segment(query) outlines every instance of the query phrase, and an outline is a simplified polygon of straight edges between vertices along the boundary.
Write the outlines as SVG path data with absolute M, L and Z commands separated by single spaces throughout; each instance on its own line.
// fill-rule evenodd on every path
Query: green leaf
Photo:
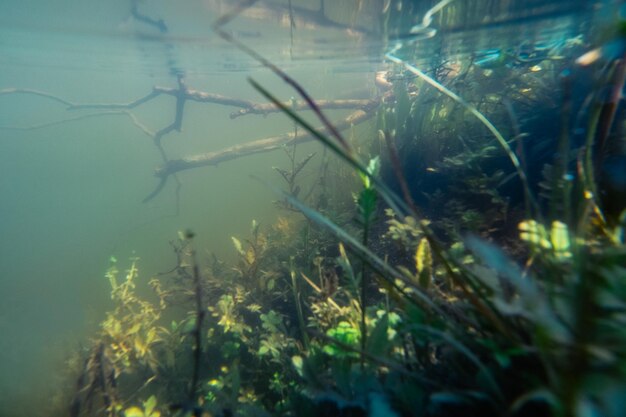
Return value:
M 358 202 L 358 208 L 361 215 L 361 220 L 364 223 L 368 223 L 372 218 L 376 210 L 377 192 L 372 188 L 364 188 L 359 195 Z
M 418 280 L 420 284 L 423 288 L 428 288 L 430 284 L 432 273 L 432 256 L 429 243 L 426 238 L 422 238 L 417 248 L 415 255 L 415 259 L 416 271 L 418 276 Z
M 124 410 L 124 416 L 127 417 L 145 417 L 144 412 L 139 407 L 133 406 Z
M 182 323 L 179 323 L 178 328 L 183 334 L 191 333 L 195 331 L 196 323 L 196 318 L 195 316 L 191 316 L 186 319 L 184 319 Z
M 478 257 L 482 259 L 485 264 L 495 270 L 516 286 L 523 287 L 530 291 L 532 287 L 526 283 L 529 281 L 524 279 L 522 271 L 499 247 L 479 238 L 475 236 L 470 236 L 465 240 L 467 245 Z
M 372 187 L 372 183 L 371 178 L 377 176 L 380 169 L 380 158 L 377 156 L 371 159 L 370 159 L 366 168 L 366 173 L 360 172 L 359 175 L 365 188 L 370 190 Z
M 386 352 L 389 345 L 388 334 L 389 319 L 387 313 L 381 317 L 381 318 L 377 320 L 376 324 L 373 330 L 367 339 L 366 352 L 374 356 L 383 356 Z
M 156 396 L 152 395 L 143 403 L 146 415 L 149 416 L 151 415 L 157 403 Z
M 241 242 L 236 238 L 233 236 L 231 238 L 236 249 L 240 255 L 245 255 Z
M 303 368 L 304 362 L 302 357 L 297 355 L 296 355 L 291 358 L 292 362 L 293 365 L 296 370 L 297 373 L 302 377 L 304 377 L 304 372 Z
M 262 323 L 262 327 L 267 330 L 271 332 L 277 332 L 282 323 L 282 319 L 280 315 L 273 310 L 271 310 L 266 314 L 261 314 L 260 316 Z

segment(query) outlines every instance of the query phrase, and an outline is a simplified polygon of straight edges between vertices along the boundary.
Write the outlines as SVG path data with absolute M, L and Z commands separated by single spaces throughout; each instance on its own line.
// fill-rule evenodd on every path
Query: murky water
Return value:
M 99 109 L 67 110 L 67 105 L 38 94 L 0 94 L 0 403 L 0 416 L 26 415 L 22 407 L 48 390 L 64 358 L 63 350 L 76 347 L 100 320 L 109 302 L 108 284 L 103 276 L 111 255 L 123 260 L 136 254 L 145 277 L 170 268 L 174 260 L 168 243 L 180 229 L 191 228 L 197 233 L 200 245 L 226 259 L 234 255 L 230 236 L 246 234 L 252 219 L 269 224 L 276 216 L 273 194 L 250 175 L 278 183 L 277 175 L 270 167 L 288 163 L 282 151 L 261 154 L 180 173 L 180 199 L 177 214 L 176 187 L 171 179 L 158 196 L 145 204 L 141 202 L 158 184 L 153 171 L 163 160 L 150 137 L 127 114 Z M 177 88 L 176 74 L 183 75 L 188 88 L 247 100 L 262 101 L 246 79 L 250 76 L 287 100 L 295 93 L 258 63 L 215 35 L 210 24 L 235 2 L 212 0 L 169 1 L 151 0 L 135 3 L 142 16 L 167 23 L 167 34 L 131 15 L 133 1 L 57 0 L 1 0 L 0 5 L 0 88 L 37 90 L 72 103 L 128 103 L 146 95 L 156 86 Z M 317 99 L 374 96 L 374 73 L 389 66 L 383 55 L 396 40 L 382 37 L 373 11 L 380 2 L 370 1 L 347 7 L 354 16 L 355 31 L 328 27 L 301 16 L 292 31 L 284 19 L 286 2 L 258 3 L 255 10 L 227 25 L 227 31 L 290 73 Z M 444 30 L 436 37 L 422 41 L 423 48 L 409 59 L 427 67 L 434 56 L 487 58 L 496 51 L 551 45 L 577 38 L 585 22 L 591 23 L 594 2 L 543 2 L 533 2 L 529 12 L 501 19 L 501 23 L 483 27 L 477 21 Z M 280 114 L 230 118 L 233 107 L 188 101 L 185 108 L 181 131 L 168 133 L 161 142 L 169 159 L 204 153 L 293 130 L 293 123 Z M 138 123 L 154 132 L 172 123 L 176 112 L 174 97 L 163 95 L 130 110 Z M 417 10 L 426 10 L 431 2 L 416 2 L 414 24 L 420 20 Z M 315 10 L 318 2 L 302 1 L 293 4 Z M 302 153 L 320 149 L 316 144 L 302 146 Z M 328 5 L 328 12 L 338 14 L 345 13 Z

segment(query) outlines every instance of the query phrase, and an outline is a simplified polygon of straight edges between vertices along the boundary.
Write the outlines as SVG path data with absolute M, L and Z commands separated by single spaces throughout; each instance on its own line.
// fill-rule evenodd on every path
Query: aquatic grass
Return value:
M 362 246 L 367 248 L 370 231 L 375 216 L 377 199 L 377 194 L 368 176 L 360 175 L 363 187 L 356 200 L 359 217 L 358 219 L 362 230 Z M 367 341 L 366 310 L 367 309 L 366 298 L 366 292 L 368 285 L 368 277 L 367 273 L 366 262 L 362 260 L 361 265 L 360 289 L 361 327 L 361 347 L 364 352 Z M 376 176 L 380 168 L 380 161 L 378 157 L 371 159 L 367 167 L 367 172 L 372 176 Z M 361 366 L 364 367 L 364 357 L 361 357 Z
M 175 410 L 178 414 L 201 415 L 210 408 L 215 415 L 266 415 L 240 403 L 268 405 L 276 415 L 331 415 L 316 408 L 316 401 L 356 407 L 339 410 L 335 415 L 403 416 L 422 415 L 433 417 L 464 415 L 579 417 L 583 415 L 621 416 L 623 409 L 615 399 L 624 393 L 624 309 L 626 252 L 623 232 L 626 213 L 616 229 L 588 227 L 577 230 L 555 220 L 550 227 L 530 218 L 522 223 L 520 237 L 535 260 L 523 268 L 500 247 L 470 234 L 448 250 L 427 224 L 417 221 L 419 243 L 410 269 L 389 260 L 368 246 L 367 234 L 350 233 L 327 216 L 305 204 L 296 194 L 265 184 L 307 219 L 305 231 L 314 223 L 334 237 L 333 243 L 306 242 L 329 258 L 330 246 L 338 241 L 341 257 L 334 261 L 356 280 L 343 244 L 368 268 L 369 276 L 377 279 L 385 296 L 365 307 L 363 292 L 359 312 L 356 291 L 341 292 L 337 302 L 349 304 L 323 324 L 298 287 L 297 270 L 311 267 L 310 257 L 298 264 L 292 255 L 286 263 L 285 251 L 293 255 L 295 234 L 282 234 L 270 248 L 278 253 L 268 264 L 292 291 L 281 289 L 276 300 L 263 298 L 265 289 L 255 281 L 256 274 L 233 274 L 233 269 L 214 270 L 214 277 L 201 275 L 188 238 L 185 267 L 178 255 L 178 280 L 168 291 L 188 299 L 195 295 L 195 310 L 207 310 L 203 339 L 207 379 L 192 374 L 190 399 Z M 375 213 L 374 201 L 380 196 L 399 217 L 410 214 L 418 216 L 392 143 L 388 142 L 391 163 L 398 180 L 405 183 L 400 197 L 379 179 L 371 165 L 363 164 L 354 150 L 330 134 L 320 133 L 300 119 L 293 109 L 280 107 L 278 99 L 251 80 L 252 85 L 277 107 L 331 149 L 361 177 L 364 188 L 373 192 L 358 204 L 364 215 Z M 192 311 L 182 325 L 171 324 L 178 343 L 172 362 L 181 361 L 186 371 L 200 350 L 199 313 Z M 171 381 L 186 388 L 163 390 L 165 398 L 186 398 L 187 371 L 172 374 Z M 588 197 L 578 215 L 577 222 L 596 222 L 600 208 Z M 217 305 L 202 306 L 200 281 L 211 289 Z M 282 319 L 289 310 L 288 320 L 297 314 L 299 329 L 288 329 Z M 139 415 L 153 410 L 156 399 L 140 409 L 125 408 Z M 423 270 L 438 279 L 428 286 L 419 278 Z M 159 360 L 164 354 L 160 345 L 145 348 Z M 120 291 L 112 269 L 108 277 L 115 294 Z M 193 395 L 203 395 L 208 407 L 198 407 Z M 307 341 L 304 346 L 291 337 L 299 330 Z M 361 313 L 361 343 L 359 347 L 356 313 Z M 579 158 L 579 180 L 589 170 Z M 311 399 L 308 410 L 297 401 L 307 395 Z M 304 311 L 314 312 L 306 329 Z M 247 255 L 240 242 L 234 239 L 238 253 Z M 160 382 L 168 382 L 161 371 L 153 377 Z M 137 401 L 134 391 L 121 401 Z M 300 273 L 319 294 L 323 291 Z M 430 250 L 438 259 L 439 265 L 430 258 Z M 583 198 L 585 189 L 571 198 Z M 342 309 L 326 300 L 318 302 Z M 315 102 L 302 87 L 300 92 Z M 255 240 L 260 231 L 253 225 Z M 97 351 L 107 347 L 100 341 Z M 450 277 L 456 286 L 447 284 Z
M 490 131 L 506 154 L 511 162 L 522 184 L 525 195 L 527 206 L 527 212 L 530 217 L 540 216 L 540 211 L 536 202 L 532 194 L 528 179 L 518 158 L 510 146 L 508 142 L 495 126 L 474 106 L 469 103 L 461 97 L 444 86 L 414 66 L 402 59 L 394 55 L 403 45 L 399 42 L 393 49 L 385 54 L 385 57 L 392 62 L 401 65 L 407 70 L 416 75 L 421 79 L 462 106 L 473 115 Z
M 506 324 L 510 327 L 498 334 L 491 334 L 496 344 L 519 346 L 524 346 L 524 334 L 529 331 L 534 337 L 532 342 L 547 375 L 548 392 L 553 392 L 552 409 L 557 415 L 572 417 L 583 392 L 583 382 L 591 371 L 591 355 L 585 352 L 586 346 L 593 341 L 592 334 L 596 325 L 593 310 L 596 303 L 597 284 L 592 284 L 589 275 L 591 266 L 585 243 L 571 248 L 575 262 L 571 271 L 564 271 L 568 279 L 552 283 L 560 285 L 561 295 L 545 300 L 535 282 L 550 281 L 556 271 L 549 269 L 540 269 L 531 277 L 526 277 L 524 272 L 498 248 L 475 237 L 469 237 L 466 241 L 470 248 L 484 264 L 501 276 L 505 277 L 514 295 L 520 296 L 522 305 L 509 304 L 506 293 L 486 291 L 489 287 L 480 275 L 466 269 L 451 273 L 465 283 L 474 283 L 473 292 L 467 294 L 491 299 L 484 305 L 473 303 L 483 318 L 497 317 L 500 324 Z M 288 195 L 290 203 L 313 221 L 329 229 L 362 259 L 367 259 L 378 274 L 388 274 L 388 278 L 399 279 L 402 274 L 381 260 L 360 242 L 328 219 Z M 318 134 L 320 140 L 356 169 L 361 175 L 370 177 L 362 164 L 327 137 Z M 519 409 L 520 404 L 542 391 L 541 386 L 530 390 L 513 399 L 512 409 Z M 385 200 L 396 202 L 405 210 L 412 210 L 382 184 L 378 189 Z M 600 210 L 593 202 L 588 202 L 587 209 L 580 213 L 579 221 L 587 221 Z M 562 323 L 563 317 L 555 309 L 568 309 L 574 322 Z M 278 105 L 278 100 L 252 80 L 252 84 L 267 98 Z M 461 351 L 476 364 L 478 357 L 461 343 Z M 564 358 L 576 362 L 575 370 L 568 371 L 563 362 Z M 283 107 L 284 112 L 299 123 L 299 117 L 288 109 Z M 483 332 L 487 331 L 486 322 L 480 320 L 479 329 Z M 422 302 L 429 298 L 427 294 L 417 291 Z M 489 383 L 492 390 L 497 386 L 493 377 Z M 543 251 L 538 255 L 547 259 L 550 253 Z M 468 330 L 459 325 L 451 325 L 462 332 Z M 580 173 L 584 174 L 586 170 L 579 164 Z M 501 142 L 509 146 L 505 139 L 500 135 Z M 532 345 L 527 352 L 532 355 L 533 349 Z M 574 296 L 570 301 L 562 297 Z M 573 333 L 581 336 L 571 339 Z M 406 293 L 400 292 L 405 297 L 410 298 Z M 516 168 L 522 170 L 518 162 Z M 372 179 L 378 188 L 379 183 Z M 497 398 L 499 393 L 493 391 Z
M 372 182 L 390 207 L 397 213 L 406 215 L 411 212 L 417 216 L 415 212 L 385 184 L 373 175 L 369 173 L 366 166 L 358 160 L 352 148 L 328 119 L 301 85 L 270 61 L 222 29 L 229 22 L 257 1 L 255 0 L 244 0 L 238 4 L 234 10 L 218 19 L 213 26 L 214 30 L 223 38 L 234 45 L 272 71 L 286 83 L 295 89 L 323 123 L 326 128 L 337 141 L 339 145 L 320 133 L 285 104 L 276 98 L 267 90 L 251 78 L 247 78 L 252 86 L 278 108 L 344 160 L 354 167 L 359 174 L 367 178 Z M 455 262 L 446 255 L 427 226 L 421 223 L 420 225 L 425 235 L 429 239 L 431 246 L 455 281 L 462 288 L 473 303 L 477 304 L 480 310 L 491 317 L 501 330 L 506 329 L 498 323 L 497 318 L 490 313 L 488 308 L 480 305 L 480 301 L 466 289 L 466 285 L 475 286 L 475 284 L 459 278 L 452 267 Z M 443 0 L 426 14 L 430 16 L 449 3 L 449 0 Z M 463 269 L 463 265 L 454 265 L 459 269 Z M 431 21 L 429 16 L 427 22 Z
M 415 212 L 406 203 L 368 172 L 367 168 L 355 157 L 353 153 L 324 135 L 319 133 L 254 80 L 250 79 L 251 84 L 264 96 L 291 118 L 327 146 L 341 158 L 352 166 L 363 178 L 367 178 L 376 185 L 377 189 L 394 210 L 399 213 L 408 213 Z M 363 245 L 342 229 L 323 216 L 299 202 L 294 198 L 283 193 L 283 197 L 292 205 L 316 223 L 329 229 L 342 241 L 350 246 L 365 263 L 365 261 L 395 288 L 407 300 L 411 299 L 394 281 L 398 278 L 402 283 L 403 274 L 389 266 Z M 517 340 L 519 336 L 514 336 L 514 331 L 504 325 L 505 321 L 495 306 L 489 301 L 479 278 L 461 265 L 456 269 L 457 264 L 453 262 L 443 262 L 453 280 L 459 284 L 467 298 L 474 306 L 479 314 L 493 324 L 499 333 L 509 338 L 513 336 L 511 340 Z M 432 244 L 435 253 L 438 253 L 443 260 L 448 260 L 447 256 L 431 232 L 424 224 L 420 224 L 421 229 Z M 423 293 L 410 282 L 403 282 L 416 292 L 420 301 L 430 305 L 430 296 Z M 522 169 L 504 138 L 500 135 L 500 139 L 506 146 L 513 157 L 513 161 L 517 162 L 516 168 Z M 447 317 L 442 311 L 437 308 L 439 317 Z M 495 385 L 492 377 L 490 384 L 492 390 Z M 462 352 L 472 352 L 463 347 Z M 493 125 L 489 126 L 499 134 Z M 470 286 L 472 290 L 467 290 L 466 285 Z M 483 120 L 489 122 L 483 115 Z M 526 178 L 522 173 L 522 180 Z M 402 207 L 402 212 L 397 207 Z M 464 345 L 459 342 L 459 347 Z
M 271 190 L 287 200 L 289 203 L 300 211 L 308 218 L 317 224 L 323 226 L 332 232 L 341 241 L 350 247 L 358 257 L 364 261 L 371 268 L 378 273 L 378 276 L 386 281 L 400 293 L 406 294 L 405 290 L 398 285 L 395 280 L 402 282 L 407 287 L 412 289 L 417 299 L 416 301 L 418 306 L 425 307 L 435 313 L 444 316 L 445 314 L 435 302 L 422 289 L 417 286 L 401 272 L 390 265 L 369 249 L 353 236 L 345 230 L 317 211 L 309 207 L 291 195 L 257 178 L 260 181 Z M 407 295 L 407 299 L 413 300 L 412 296 Z
M 426 223 L 419 221 L 418 226 L 429 242 L 431 249 L 442 263 L 453 282 L 461 288 L 468 299 L 502 334 L 509 334 L 509 331 L 502 321 L 495 309 L 484 295 L 484 291 L 480 290 L 481 285 L 472 272 L 466 269 L 464 265 L 448 255 Z M 408 205 L 382 181 L 376 176 L 371 174 L 363 163 L 351 153 L 346 152 L 332 140 L 319 132 L 306 121 L 294 112 L 253 79 L 249 79 L 250 83 L 265 97 L 276 105 L 286 114 L 335 153 L 339 157 L 350 165 L 362 176 L 368 178 L 389 206 L 397 213 L 403 216 L 410 213 L 419 218 L 419 214 Z

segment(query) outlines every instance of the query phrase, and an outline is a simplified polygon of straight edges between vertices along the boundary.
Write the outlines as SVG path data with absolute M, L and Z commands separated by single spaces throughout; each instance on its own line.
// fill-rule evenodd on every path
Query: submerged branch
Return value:
M 149 130 L 145 125 L 141 123 L 135 115 L 125 110 L 112 110 L 110 111 L 106 111 L 95 113 L 86 114 L 70 118 L 48 122 L 23 126 L 0 126 L 0 129 L 6 130 L 23 131 L 28 131 L 35 130 L 78 121 L 88 119 L 99 117 L 108 116 L 125 115 L 129 117 L 134 125 L 141 130 L 148 136 L 153 137 L 154 133 Z
M 53 94 L 37 90 L 31 89 L 11 88 L 8 88 L 0 90 L 0 95 L 19 94 L 34 95 L 46 98 L 58 102 L 67 106 L 72 106 L 75 104 Z
M 125 103 L 76 103 L 50 93 L 32 89 L 12 88 L 0 89 L 0 96 L 18 94 L 39 96 L 64 105 L 66 110 L 100 110 L 99 112 L 81 115 L 61 120 L 25 126 L 0 126 L 0 129 L 17 130 L 34 130 L 95 117 L 114 115 L 127 115 L 134 125 L 152 139 L 164 162 L 156 171 L 156 175 L 160 180 L 156 187 L 142 202 L 150 201 L 163 190 L 171 174 L 177 185 L 176 191 L 177 213 L 178 209 L 181 184 L 175 174 L 180 171 L 203 166 L 207 166 L 257 153 L 273 151 L 287 144 L 294 144 L 312 140 L 313 136 L 308 133 L 298 135 L 291 133 L 258 140 L 226 148 L 219 151 L 172 160 L 168 158 L 161 143 L 164 136 L 174 131 L 180 131 L 183 123 L 184 107 L 187 100 L 203 103 L 210 103 L 227 106 L 238 107 L 238 111 L 231 113 L 231 119 L 248 114 L 265 114 L 283 111 L 276 103 L 262 103 L 191 89 L 187 87 L 182 76 L 178 78 L 178 86 L 174 88 L 170 87 L 154 86 L 151 92 L 141 98 Z M 316 113 L 325 126 L 319 129 L 322 133 L 330 133 L 341 139 L 337 131 L 371 118 L 381 99 L 353 99 L 321 100 L 313 103 L 310 97 L 303 95 L 304 100 L 294 100 L 286 104 L 294 110 L 310 110 Z M 131 110 L 162 95 L 173 96 L 176 100 L 176 107 L 174 119 L 170 124 L 158 130 L 154 131 L 143 124 Z M 357 109 L 335 127 L 321 113 L 320 109 Z
M 310 133 L 296 135 L 293 133 L 288 133 L 232 146 L 221 150 L 167 161 L 163 166 L 157 168 L 155 175 L 162 178 L 184 170 L 206 166 L 214 166 L 223 162 L 258 153 L 270 152 L 280 148 L 285 145 L 297 144 L 313 140 L 313 137 Z M 371 106 L 364 110 L 358 110 L 352 113 L 346 118 L 335 125 L 337 130 L 342 130 L 354 125 L 359 124 L 373 117 L 375 113 L 375 106 Z M 319 128 L 321 132 L 327 133 L 325 128 Z
M 155 87 L 152 92 L 143 97 L 128 103 L 72 103 L 68 106 L 67 110 L 94 109 L 130 109 L 134 108 L 155 98 L 161 94 Z
M 10 88 L 0 90 L 0 95 L 22 94 L 40 96 L 57 102 L 66 106 L 66 110 L 86 110 L 90 109 L 111 110 L 100 113 L 96 113 L 50 122 L 21 127 L 17 126 L 3 126 L 2 129 L 15 130 L 33 130 L 88 118 L 108 115 L 125 114 L 130 117 L 134 125 L 148 135 L 154 138 L 159 143 L 162 137 L 173 130 L 180 131 L 182 123 L 184 103 L 188 100 L 203 103 L 209 103 L 240 108 L 229 115 L 231 119 L 250 114 L 264 115 L 282 111 L 272 103 L 261 103 L 187 88 L 183 81 L 179 79 L 179 86 L 175 88 L 170 87 L 154 86 L 150 93 L 138 99 L 125 103 L 76 103 L 50 93 L 32 89 Z M 175 119 L 171 124 L 155 132 L 148 128 L 140 122 L 135 115 L 125 110 L 133 109 L 161 95 L 167 95 L 175 97 L 177 101 Z M 319 109 L 366 109 L 377 104 L 378 100 L 360 99 L 336 99 L 334 100 L 321 100 L 315 102 Z M 303 100 L 284 103 L 295 110 L 311 110 L 309 104 Z
M 315 102 L 320 109 L 360 109 L 369 107 L 376 102 L 375 100 L 363 99 L 338 99 L 336 100 L 316 100 Z M 256 114 L 265 115 L 269 113 L 282 112 L 281 109 L 272 103 L 250 103 L 249 108 L 242 108 L 241 110 L 231 113 L 230 118 L 232 119 L 250 114 Z M 309 105 L 304 99 L 291 102 L 284 102 L 285 106 L 289 107 L 296 111 L 301 110 L 311 110 Z

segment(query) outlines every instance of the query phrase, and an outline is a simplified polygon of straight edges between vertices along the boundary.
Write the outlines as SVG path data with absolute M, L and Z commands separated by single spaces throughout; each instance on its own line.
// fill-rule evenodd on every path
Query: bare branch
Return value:
M 69 107 L 74 106 L 74 103 L 68 101 L 62 98 L 52 94 L 45 92 L 37 90 L 32 89 L 10 88 L 0 90 L 0 95 L 19 94 L 23 94 L 40 96 L 51 100 L 56 101 Z
M 308 133 L 296 135 L 291 133 L 258 140 L 226 148 L 219 151 L 173 160 L 168 158 L 161 144 L 162 138 L 174 130 L 181 131 L 186 100 L 204 103 L 211 103 L 228 106 L 239 107 L 238 111 L 231 113 L 231 119 L 248 114 L 267 114 L 281 111 L 274 103 L 261 103 L 190 89 L 185 84 L 183 77 L 179 77 L 177 88 L 154 86 L 150 93 L 136 100 L 126 103 L 76 103 L 47 92 L 32 89 L 8 88 L 0 90 L 0 95 L 25 94 L 38 96 L 55 101 L 65 106 L 67 110 L 78 110 L 95 109 L 103 111 L 56 121 L 26 126 L 0 126 L 0 129 L 21 130 L 33 130 L 96 117 L 115 115 L 126 115 L 136 127 L 153 139 L 155 145 L 158 149 L 164 163 L 156 171 L 156 176 L 160 178 L 159 184 L 143 201 L 149 201 L 159 194 L 165 186 L 170 175 L 174 177 L 176 188 L 177 212 L 181 185 L 176 173 L 180 171 L 197 167 L 212 165 L 253 154 L 272 151 L 285 145 L 310 141 L 313 137 Z M 380 98 L 371 100 L 360 99 L 321 100 L 312 104 L 312 100 L 306 93 L 301 100 L 286 103 L 295 110 L 309 110 L 315 112 L 324 124 L 319 131 L 338 137 L 341 130 L 369 119 L 380 102 Z M 176 97 L 176 108 L 174 120 L 167 126 L 156 131 L 151 130 L 129 111 L 161 95 Z M 321 114 L 320 109 L 358 109 L 341 122 L 334 126 Z M 280 72 L 281 75 L 297 85 L 292 79 Z
M 138 119 L 135 115 L 130 112 L 122 110 L 113 110 L 111 111 L 105 111 L 96 113 L 92 113 L 55 121 L 43 123 L 24 126 L 0 126 L 0 129 L 4 130 L 27 131 L 35 130 L 78 121 L 86 119 L 107 116 L 124 115 L 129 117 L 134 125 L 150 137 L 154 137 L 155 133 L 151 131 L 142 123 Z
M 361 109 L 371 106 L 376 100 L 360 99 L 338 99 L 336 100 L 318 100 L 315 102 L 320 109 Z M 259 114 L 264 115 L 275 112 L 280 112 L 281 110 L 272 103 L 257 103 L 249 102 L 249 106 L 247 108 L 243 108 L 230 114 L 231 119 L 250 114 Z M 294 110 L 312 110 L 305 100 L 297 100 L 299 101 L 288 102 L 284 102 L 285 106 L 290 107 Z
M 185 89 L 185 99 L 198 102 L 212 103 L 244 108 L 249 108 L 255 106 L 254 102 L 246 100 L 234 98 L 217 94 L 204 92 L 192 89 Z M 154 90 L 162 94 L 176 96 L 180 94 L 179 89 L 155 86 Z
M 167 161 L 165 164 L 157 168 L 155 174 L 158 177 L 163 178 L 173 174 L 184 170 L 206 166 L 214 166 L 220 163 L 254 154 L 273 151 L 280 148 L 285 145 L 289 145 L 301 143 L 309 141 L 313 139 L 312 135 L 308 134 L 300 134 L 296 136 L 293 132 L 285 134 L 252 141 L 243 144 L 231 146 L 218 151 L 195 155 Z M 358 110 L 350 114 L 348 117 L 334 125 L 337 130 L 343 130 L 353 125 L 359 124 L 371 118 L 375 113 L 375 107 L 370 107 L 365 110 Z M 319 131 L 327 134 L 328 132 L 326 128 L 320 128 Z
M 68 110 L 87 109 L 131 109 L 136 107 L 156 97 L 161 94 L 155 87 L 152 92 L 141 98 L 131 102 L 127 103 L 93 103 L 71 104 L 69 105 Z

